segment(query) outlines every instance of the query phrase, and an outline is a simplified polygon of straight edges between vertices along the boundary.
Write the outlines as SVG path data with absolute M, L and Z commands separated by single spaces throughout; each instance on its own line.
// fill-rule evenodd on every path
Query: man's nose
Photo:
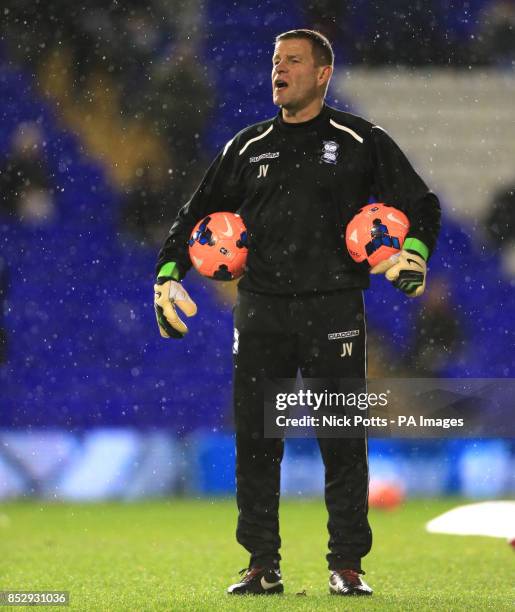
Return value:
M 285 62 L 281 61 L 276 64 L 274 68 L 276 73 L 279 74 L 286 71 L 287 67 Z

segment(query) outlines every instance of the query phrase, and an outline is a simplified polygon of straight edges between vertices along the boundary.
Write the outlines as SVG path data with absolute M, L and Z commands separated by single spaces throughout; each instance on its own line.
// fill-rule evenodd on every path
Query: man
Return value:
M 250 563 L 243 578 L 227 590 L 231 594 L 272 594 L 284 591 L 280 571 L 278 507 L 283 440 L 263 437 L 263 381 L 268 378 L 295 378 L 298 368 L 305 378 L 366 378 L 366 336 L 362 290 L 369 286 L 368 270 L 352 261 L 345 248 L 344 235 L 346 224 L 371 196 L 404 210 L 411 222 L 410 233 L 399 256 L 375 266 L 373 273 L 386 272 L 387 278 L 412 297 L 424 291 L 427 260 L 435 244 L 440 218 L 439 203 L 392 140 L 382 129 L 361 118 L 326 106 L 323 102 L 333 69 L 333 53 L 328 39 L 311 30 L 293 30 L 276 38 L 272 74 L 273 101 L 281 109 L 276 117 L 244 129 L 232 139 L 214 161 L 192 199 L 180 211 L 158 258 L 155 307 L 162 336 L 182 338 L 188 329 L 176 313 L 176 305 L 188 316 L 196 313 L 196 306 L 180 283 L 190 266 L 186 244 L 193 227 L 203 216 L 216 211 L 239 211 L 248 229 L 249 249 L 246 273 L 240 283 L 235 311 L 234 362 L 234 411 L 237 453 L 237 539 L 250 553 Z M 326 470 L 325 497 L 328 512 L 330 592 L 339 595 L 367 595 L 373 592 L 362 578 L 361 560 L 371 549 L 371 532 L 368 522 L 368 469 L 366 439 L 319 439 L 319 444 Z M 338 332 L 352 331 L 352 351 L 342 355 L 341 343 L 330 340 Z

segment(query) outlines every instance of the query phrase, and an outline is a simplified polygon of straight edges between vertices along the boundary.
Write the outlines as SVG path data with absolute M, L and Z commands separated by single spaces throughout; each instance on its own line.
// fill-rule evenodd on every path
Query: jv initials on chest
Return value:
M 257 178 L 267 177 L 266 176 L 268 171 L 269 165 L 270 164 L 265 164 L 267 165 L 260 165 L 259 168 L 259 172 Z

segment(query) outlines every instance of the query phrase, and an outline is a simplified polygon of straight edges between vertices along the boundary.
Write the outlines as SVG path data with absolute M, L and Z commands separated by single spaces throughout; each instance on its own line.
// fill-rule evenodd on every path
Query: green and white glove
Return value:
M 425 289 L 427 267 L 426 262 L 429 252 L 424 243 L 417 239 L 413 238 L 409 238 L 404 241 L 403 249 L 398 253 L 373 267 L 369 273 L 374 274 L 385 273 L 385 277 L 392 282 L 394 286 L 402 291 L 409 297 L 416 297 L 421 296 Z
M 177 305 L 184 313 L 188 317 L 194 316 L 197 312 L 197 307 L 180 282 L 178 282 L 179 274 L 175 262 L 169 262 L 162 267 L 160 271 L 154 287 L 154 306 L 158 325 L 161 336 L 165 338 L 170 338 L 181 339 L 188 331 L 186 324 L 181 320 L 176 311 Z

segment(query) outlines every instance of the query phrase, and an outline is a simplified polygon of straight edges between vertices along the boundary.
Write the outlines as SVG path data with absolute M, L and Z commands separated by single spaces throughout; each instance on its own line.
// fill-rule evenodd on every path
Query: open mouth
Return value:
M 285 81 L 284 81 L 280 79 L 277 79 L 275 82 L 275 88 L 278 89 L 283 89 L 289 86 L 288 85 Z

